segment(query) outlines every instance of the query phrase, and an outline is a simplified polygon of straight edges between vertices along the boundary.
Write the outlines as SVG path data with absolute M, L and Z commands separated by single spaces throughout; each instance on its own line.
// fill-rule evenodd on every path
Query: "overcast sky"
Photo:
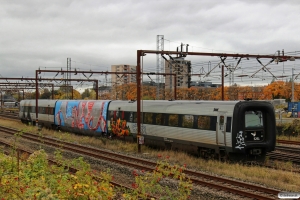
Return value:
M 203 52 L 241 53 L 256 54 L 274 54 L 278 50 L 288 52 L 295 52 L 300 51 L 300 27 L 299 23 L 300 15 L 300 0 L 294 0 L 204 0 L 131 0 L 53 0 L 49 1 L 39 0 L 0 0 L 0 73 L 2 77 L 35 77 L 35 70 L 39 68 L 56 70 L 62 68 L 66 69 L 67 58 L 71 58 L 72 69 L 101 71 L 110 70 L 110 66 L 116 64 L 127 64 L 136 65 L 136 51 L 139 49 L 156 50 L 156 35 L 164 35 L 164 49 L 174 51 L 181 43 L 190 45 L 188 51 Z M 207 72 L 209 70 L 205 63 L 219 61 L 218 57 L 187 57 L 193 63 L 193 72 L 198 73 L 204 65 Z M 280 74 L 287 73 L 291 74 L 291 68 L 296 68 L 300 61 L 280 63 L 273 72 Z M 156 71 L 156 55 L 147 55 L 144 59 L 144 69 L 150 71 Z M 246 61 L 243 61 L 243 66 L 238 73 L 251 75 L 256 70 L 252 67 L 246 67 Z M 254 60 L 250 63 L 258 69 L 262 66 Z M 44 74 L 45 77 L 54 75 Z M 268 71 L 264 76 L 270 75 Z M 96 77 L 95 78 L 104 79 L 104 77 Z M 294 73 L 298 73 L 297 68 Z M 262 72 L 258 72 L 263 76 Z

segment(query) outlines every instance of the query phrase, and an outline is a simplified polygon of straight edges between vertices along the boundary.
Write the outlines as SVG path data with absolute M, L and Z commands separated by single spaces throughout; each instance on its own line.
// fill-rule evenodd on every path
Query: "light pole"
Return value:
M 294 102 L 294 68 L 292 68 L 292 97 L 291 102 Z

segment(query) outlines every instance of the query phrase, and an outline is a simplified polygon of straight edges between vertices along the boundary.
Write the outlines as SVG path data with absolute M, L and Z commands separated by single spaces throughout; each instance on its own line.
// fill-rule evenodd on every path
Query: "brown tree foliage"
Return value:
M 263 100 L 282 99 L 286 99 L 286 101 L 291 101 L 292 95 L 292 82 L 275 81 L 265 86 L 259 86 L 255 87 L 249 86 L 240 86 L 236 85 L 224 87 L 224 100 L 242 100 L 248 98 L 255 100 Z M 177 88 L 176 99 L 181 100 L 222 100 L 222 87 L 215 88 L 203 87 L 192 87 L 190 88 Z M 137 99 L 136 84 L 132 83 L 128 84 L 119 85 L 112 87 L 112 92 L 99 95 L 98 99 L 107 99 L 130 100 Z M 174 91 L 169 89 L 160 88 L 159 92 L 159 96 L 157 98 L 157 90 L 156 86 L 144 85 L 141 88 L 141 98 L 145 100 L 153 100 L 158 99 L 167 100 L 175 98 Z M 294 101 L 299 101 L 300 97 L 300 84 L 294 82 Z M 55 99 L 62 99 L 64 95 L 63 91 L 57 90 L 55 93 Z M 73 90 L 74 99 L 81 99 L 80 92 Z M 27 93 L 25 98 L 35 98 L 35 92 Z M 93 94 L 89 99 L 95 99 L 95 94 Z
M 271 83 L 266 86 L 259 86 L 255 87 L 249 86 L 240 86 L 236 85 L 224 87 L 224 100 L 242 100 L 248 98 L 255 100 L 285 99 L 290 102 L 292 95 L 292 82 L 277 81 Z M 222 87 L 215 88 L 199 87 L 192 87 L 190 88 L 177 88 L 176 99 L 181 100 L 222 100 Z M 111 94 L 111 99 L 117 99 L 128 100 L 137 98 L 136 93 L 136 84 L 131 83 L 114 87 Z M 174 90 L 166 89 L 161 89 L 159 93 L 159 98 L 156 98 L 157 91 L 155 86 L 150 86 L 146 85 L 141 87 L 141 95 L 142 99 L 163 99 L 167 100 L 175 98 L 174 94 Z M 294 100 L 297 101 L 300 99 L 300 85 L 296 83 L 294 85 Z

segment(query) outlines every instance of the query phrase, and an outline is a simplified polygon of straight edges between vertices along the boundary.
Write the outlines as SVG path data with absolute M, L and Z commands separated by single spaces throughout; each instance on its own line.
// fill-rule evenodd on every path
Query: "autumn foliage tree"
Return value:
M 224 87 L 224 100 L 242 100 L 248 98 L 255 100 L 287 99 L 285 101 L 291 101 L 292 95 L 292 81 L 274 81 L 265 86 L 240 86 L 236 84 Z M 222 100 L 222 87 L 213 88 L 211 87 L 192 87 L 190 88 L 177 88 L 176 93 L 176 99 L 181 100 Z M 98 95 L 98 99 L 116 100 L 114 99 L 125 100 L 137 99 L 136 83 L 130 83 L 126 84 L 112 86 L 111 92 Z M 141 85 L 141 96 L 143 100 L 153 100 L 157 99 L 164 100 L 175 99 L 174 89 L 160 88 L 157 94 L 157 87 L 150 85 Z M 73 99 L 90 99 L 92 100 L 96 99 L 96 92 L 91 89 L 86 89 L 81 95 L 77 90 L 73 90 Z M 300 99 L 300 84 L 294 82 L 294 100 L 297 101 Z M 65 99 L 65 95 L 63 90 L 54 90 L 54 99 Z M 35 98 L 35 92 L 25 94 L 25 98 Z M 45 90 L 46 95 L 41 90 L 40 93 L 43 97 L 49 97 L 49 93 Z
M 285 99 L 290 102 L 292 94 L 292 82 L 276 81 L 271 83 L 266 86 L 259 86 L 255 87 L 249 86 L 240 86 L 236 85 L 224 87 L 224 100 L 242 100 L 248 98 L 255 100 Z M 220 87 L 215 88 L 203 87 L 193 87 L 189 88 L 177 88 L 176 94 L 176 99 L 181 100 L 222 100 L 222 88 Z M 111 99 L 118 99 L 123 100 L 136 99 L 136 84 L 132 83 L 131 84 L 127 84 L 115 86 L 110 94 L 105 97 L 111 96 L 110 100 Z M 141 88 L 142 95 L 142 99 L 146 100 L 161 99 L 167 100 L 174 99 L 174 90 L 164 88 L 160 90 L 158 99 L 156 96 L 156 86 L 143 85 Z M 294 100 L 297 101 L 300 99 L 300 85 L 296 83 L 294 85 Z
M 291 101 L 292 93 L 292 82 L 276 81 L 277 82 L 273 82 L 268 85 L 264 87 L 263 91 L 264 99 L 286 99 L 287 101 Z M 297 101 L 299 100 L 300 96 L 300 85 L 296 83 L 294 83 L 294 100 Z

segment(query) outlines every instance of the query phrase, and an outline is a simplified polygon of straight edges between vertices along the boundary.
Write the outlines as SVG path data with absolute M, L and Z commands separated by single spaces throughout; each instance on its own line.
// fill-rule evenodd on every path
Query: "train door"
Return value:
M 225 112 L 218 112 L 217 120 L 216 125 L 216 143 L 222 145 L 226 145 L 226 121 L 227 117 Z
M 46 111 L 47 115 L 47 120 L 48 122 L 53 119 L 51 119 L 51 114 L 50 116 L 51 112 L 51 109 L 49 104 Z
M 28 115 L 30 116 L 29 119 L 31 122 L 32 123 L 34 124 L 36 117 L 36 111 L 35 113 L 36 106 L 29 106 L 28 109 Z

